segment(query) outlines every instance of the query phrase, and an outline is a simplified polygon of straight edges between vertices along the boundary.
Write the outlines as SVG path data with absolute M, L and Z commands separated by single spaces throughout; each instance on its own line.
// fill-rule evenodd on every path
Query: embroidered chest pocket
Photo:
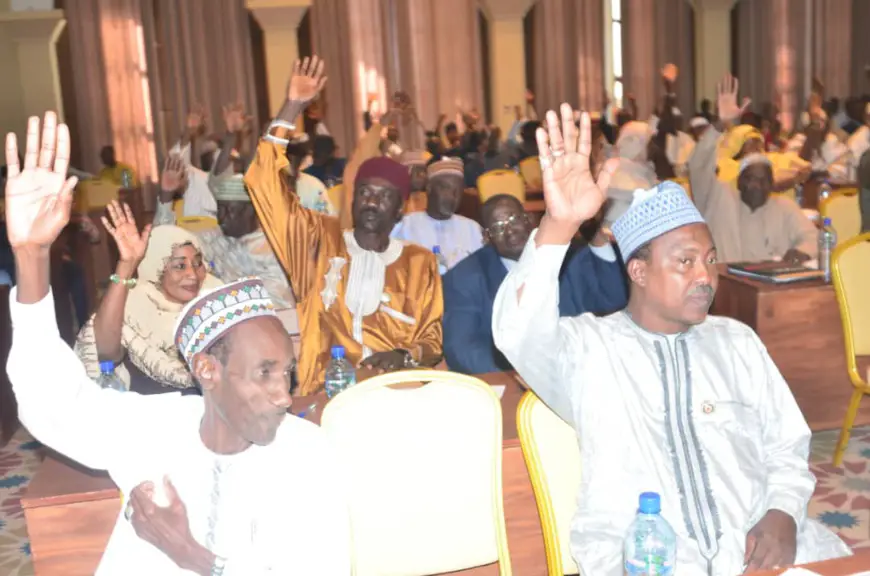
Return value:
M 416 303 L 415 299 L 407 298 L 402 294 L 395 294 L 384 292 L 381 298 L 381 303 L 378 310 L 378 322 L 390 330 L 390 336 L 410 336 L 416 329 L 417 322 L 414 315 Z
M 703 427 L 708 429 L 710 433 L 726 437 L 737 447 L 744 450 L 756 450 L 761 444 L 763 429 L 760 417 L 756 409 L 749 404 L 728 400 L 709 400 L 698 402 L 694 408 L 695 422 Z

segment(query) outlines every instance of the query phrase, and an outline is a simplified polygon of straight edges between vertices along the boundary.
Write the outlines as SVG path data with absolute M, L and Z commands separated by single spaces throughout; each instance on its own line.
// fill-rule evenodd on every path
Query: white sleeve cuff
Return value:
M 598 258 L 606 262 L 616 262 L 617 258 L 614 250 L 612 244 L 609 243 L 603 246 L 595 246 L 590 244 L 589 248 L 593 254 Z
M 53 294 L 50 288 L 45 297 L 38 302 L 31 304 L 23 304 L 17 301 L 17 287 L 13 287 L 9 296 L 10 315 L 14 332 L 14 338 L 29 337 L 36 337 L 42 340 L 59 337 Z
M 793 517 L 799 531 L 806 517 L 807 511 L 807 503 L 799 498 L 782 494 L 773 494 L 767 498 L 767 510 L 779 510 L 788 514 Z
M 534 229 L 531 234 L 517 265 L 511 273 L 522 282 L 528 278 L 541 278 L 547 280 L 558 279 L 560 270 L 570 244 L 560 245 L 554 245 L 548 244 L 540 246 L 536 246 L 536 236 L 538 229 Z

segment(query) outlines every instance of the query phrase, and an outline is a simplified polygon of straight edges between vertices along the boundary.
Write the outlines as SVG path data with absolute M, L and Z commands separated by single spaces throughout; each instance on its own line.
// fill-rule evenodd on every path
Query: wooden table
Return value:
M 848 378 L 841 321 L 833 287 L 820 281 L 801 282 L 788 285 L 779 285 L 747 279 L 727 273 L 725 265 L 721 265 L 718 289 L 711 313 L 738 319 L 753 328 L 766 346 L 772 358 L 788 383 L 812 431 L 840 428 L 854 387 Z M 870 402 L 863 402 L 855 426 L 870 424 Z M 861 358 L 864 371 L 870 364 L 870 358 Z
M 120 509 L 120 498 L 118 490 L 106 475 L 87 470 L 49 454 L 38 470 L 21 501 L 25 514 L 36 576 L 83 576 L 93 574 L 104 550 Z M 503 456 L 504 501 L 509 546 L 514 573 L 523 576 L 546 576 L 547 572 L 542 532 L 535 501 L 516 430 L 516 410 L 523 391 L 515 376 L 510 373 L 494 373 L 479 376 L 490 384 L 506 386 L 502 400 L 504 445 Z M 324 394 L 295 400 L 293 412 L 307 411 L 306 418 L 318 423 L 326 399 Z M 497 564 L 452 574 L 481 576 L 498 574 Z

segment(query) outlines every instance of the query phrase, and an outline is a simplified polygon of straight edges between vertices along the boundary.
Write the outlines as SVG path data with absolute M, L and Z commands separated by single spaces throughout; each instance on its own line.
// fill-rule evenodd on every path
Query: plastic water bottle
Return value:
M 114 374 L 115 366 L 113 361 L 102 361 L 99 363 L 100 371 L 100 375 L 97 380 L 97 382 L 101 388 L 107 389 L 111 389 L 123 392 L 126 392 L 126 387 L 120 379 Z
M 345 357 L 345 350 L 343 346 L 337 345 L 331 348 L 331 359 L 326 369 L 325 382 L 325 390 L 328 397 L 331 398 L 356 383 L 356 375 L 354 367 Z
M 818 197 L 818 205 L 821 206 L 822 202 L 826 199 L 830 197 L 832 193 L 832 188 L 828 181 L 824 180 L 821 184 L 819 188 Z
M 823 222 L 823 226 L 819 232 L 818 243 L 818 263 L 819 269 L 823 271 L 825 282 L 831 282 L 831 256 L 837 242 L 837 235 L 832 226 L 830 218 L 824 218 Z
M 645 492 L 640 495 L 638 514 L 628 530 L 624 545 L 624 560 L 625 574 L 629 576 L 669 576 L 674 573 L 676 565 L 676 534 L 666 520 L 660 515 L 661 505 L 659 493 Z
M 132 184 L 132 176 L 129 170 L 125 169 L 122 172 L 121 176 L 122 188 L 126 189 L 130 189 Z
M 438 263 L 439 274 L 444 275 L 448 270 L 448 268 L 446 259 L 441 251 L 440 246 L 435 245 L 432 250 Z

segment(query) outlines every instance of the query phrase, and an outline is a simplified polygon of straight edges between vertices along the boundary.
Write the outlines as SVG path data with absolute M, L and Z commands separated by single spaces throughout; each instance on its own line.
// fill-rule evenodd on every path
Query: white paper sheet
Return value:
M 802 568 L 792 568 L 783 572 L 781 576 L 821 576 L 815 572 Z

